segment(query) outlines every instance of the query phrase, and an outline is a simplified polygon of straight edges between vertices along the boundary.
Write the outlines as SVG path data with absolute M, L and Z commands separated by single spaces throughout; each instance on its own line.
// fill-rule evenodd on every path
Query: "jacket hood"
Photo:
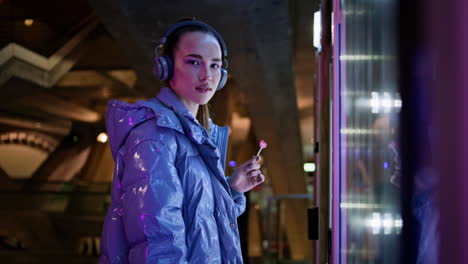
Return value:
M 173 110 L 184 117 L 188 119 L 189 127 L 190 131 L 189 136 L 200 144 L 205 137 L 203 129 L 185 106 L 170 88 L 163 87 L 156 98 L 153 98 L 146 101 L 139 101 L 133 104 L 117 100 L 110 100 L 107 106 L 106 119 L 106 126 L 110 145 L 113 157 L 115 158 L 119 149 L 123 145 L 131 130 L 140 124 L 151 119 L 157 118 L 157 125 L 174 129 L 184 134 L 180 120 L 175 117 Z
M 107 105 L 106 120 L 106 126 L 110 145 L 113 157 L 115 158 L 120 147 L 125 141 L 132 129 L 145 121 L 155 117 L 155 113 L 146 107 L 136 104 L 132 104 L 117 100 L 110 100 Z

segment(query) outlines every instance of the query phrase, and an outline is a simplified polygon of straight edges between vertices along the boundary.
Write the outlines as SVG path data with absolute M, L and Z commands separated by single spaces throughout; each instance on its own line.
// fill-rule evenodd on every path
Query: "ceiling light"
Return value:
M 106 133 L 103 132 L 101 133 L 97 136 L 97 141 L 101 143 L 106 143 L 108 139 L 108 137 Z
M 28 26 L 32 26 L 32 25 L 34 22 L 34 20 L 32 19 L 25 19 L 24 22 L 25 25 Z
M 314 13 L 313 24 L 313 44 L 320 52 L 321 48 L 321 33 L 322 29 L 321 22 L 321 13 L 322 12 L 318 11 Z
M 315 163 L 304 163 L 304 171 L 307 172 L 313 172 L 316 170 L 316 166 Z

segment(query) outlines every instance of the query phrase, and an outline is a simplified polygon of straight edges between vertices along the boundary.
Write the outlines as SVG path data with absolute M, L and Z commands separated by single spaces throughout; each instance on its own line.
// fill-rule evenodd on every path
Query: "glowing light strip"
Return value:
M 340 208 L 349 209 L 376 209 L 380 208 L 380 206 L 376 204 L 357 203 L 340 203 Z
M 382 55 L 342 55 L 338 58 L 341 60 L 350 61 L 357 61 L 376 60 L 388 60 L 396 58 L 394 56 Z
M 340 134 L 378 134 L 382 132 L 382 130 L 368 129 L 341 129 L 340 132 Z

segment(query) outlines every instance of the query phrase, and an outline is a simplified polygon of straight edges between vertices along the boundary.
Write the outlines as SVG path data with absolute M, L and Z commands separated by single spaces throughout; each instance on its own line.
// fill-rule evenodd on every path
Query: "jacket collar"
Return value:
M 214 145 L 209 138 L 209 136 L 205 128 L 201 126 L 197 119 L 191 114 L 187 108 L 179 98 L 174 92 L 173 90 L 167 87 L 163 87 L 157 96 L 157 99 L 165 106 L 173 110 L 179 119 L 185 131 L 191 139 L 200 144 L 201 144 L 208 140 L 209 145 Z
M 171 109 L 177 117 L 186 135 L 193 141 L 197 143 L 197 148 L 200 154 L 205 160 L 215 175 L 227 191 L 230 192 L 229 186 L 224 176 L 223 169 L 224 171 L 223 165 L 218 160 L 224 163 L 225 157 L 222 157 L 219 150 L 205 128 L 201 126 L 197 119 L 193 117 L 189 111 L 175 93 L 169 87 L 163 87 L 157 97 L 161 104 Z M 215 126 L 211 123 L 212 127 Z
M 193 118 L 186 106 L 183 103 L 175 93 L 173 90 L 167 87 L 163 87 L 159 93 L 158 92 L 157 99 L 160 101 L 165 105 L 171 108 L 172 108 L 179 113 L 183 114 L 184 116 L 188 114 Z

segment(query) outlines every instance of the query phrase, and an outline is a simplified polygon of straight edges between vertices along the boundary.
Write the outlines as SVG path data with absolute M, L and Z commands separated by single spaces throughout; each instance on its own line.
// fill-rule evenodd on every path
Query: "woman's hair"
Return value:
M 188 32 L 201 32 L 212 36 L 215 38 L 217 37 L 205 27 L 194 25 L 189 25 L 191 26 L 182 27 L 178 29 L 171 34 L 169 36 L 167 40 L 164 44 L 162 51 L 162 55 L 169 56 L 174 62 L 174 53 L 178 43 L 182 35 Z M 209 122 L 210 116 L 208 104 L 204 104 L 206 105 L 201 105 L 201 111 L 198 111 L 197 118 L 201 125 L 210 133 L 210 126 Z M 182 19 L 176 23 L 187 21 L 196 21 L 193 19 Z M 165 83 L 170 87 L 169 80 Z
M 216 39 L 217 39 L 215 35 L 210 31 L 206 28 L 201 26 L 195 25 L 189 25 L 177 29 L 169 35 L 166 41 L 163 46 L 162 52 L 162 56 L 163 55 L 170 57 L 173 61 L 174 57 L 174 52 L 180 39 L 182 35 L 188 32 L 200 32 L 208 34 L 212 36 Z M 179 20 L 177 23 L 189 21 L 197 21 L 193 19 L 186 19 Z M 221 49 L 221 44 L 220 47 Z

